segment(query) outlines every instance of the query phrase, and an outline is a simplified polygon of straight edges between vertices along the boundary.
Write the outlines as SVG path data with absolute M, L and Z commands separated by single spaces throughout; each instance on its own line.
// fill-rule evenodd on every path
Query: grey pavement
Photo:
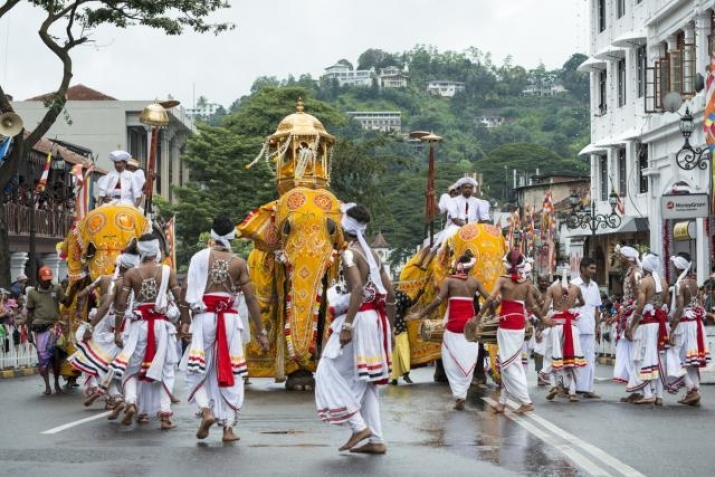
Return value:
M 495 389 L 471 390 L 466 412 L 451 411 L 452 401 L 448 386 L 432 382 L 432 367 L 412 370 L 413 385 L 385 386 L 382 391 L 383 429 L 388 447 L 387 456 L 365 456 L 336 451 L 351 433 L 348 428 L 328 425 L 317 419 L 312 393 L 286 392 L 282 386 L 265 379 L 252 379 L 237 429 L 241 442 L 223 445 L 217 428 L 206 441 L 197 441 L 194 435 L 198 424 L 193 408 L 186 403 L 182 376 L 177 377 L 176 395 L 184 402 L 175 406 L 177 429 L 160 432 L 157 422 L 127 428 L 101 417 L 52 434 L 42 434 L 49 429 L 102 414 L 101 405 L 84 409 L 80 391 L 54 396 L 41 396 L 42 387 L 39 376 L 24 377 L 0 382 L 0 475 L 57 477 L 99 474 L 112 476 L 251 475 L 331 476 L 336 475 L 462 475 L 499 476 L 521 475 L 542 476 L 621 475 L 671 476 L 683 474 L 679 466 L 687 461 L 689 476 L 715 475 L 715 454 L 712 450 L 715 387 L 705 387 L 702 408 L 678 406 L 676 397 L 667 396 L 664 408 L 643 408 L 618 402 L 624 388 L 607 380 L 596 384 L 603 399 L 575 403 L 544 401 L 545 388 L 536 388 L 534 372 L 530 371 L 532 397 L 537 407 L 533 416 L 495 415 L 484 399 L 496 399 Z M 611 368 L 599 366 L 598 375 L 605 378 Z

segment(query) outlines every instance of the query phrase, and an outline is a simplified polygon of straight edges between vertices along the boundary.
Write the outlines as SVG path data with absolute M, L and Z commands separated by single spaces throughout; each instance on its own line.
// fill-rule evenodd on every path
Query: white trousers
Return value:
M 510 395 L 521 404 L 529 404 L 532 402 L 528 393 L 527 382 L 524 367 L 521 362 L 521 352 L 524 339 L 524 329 L 518 330 L 510 330 L 498 328 L 497 335 L 499 359 L 501 367 L 501 376 L 502 380 L 501 391 L 499 401 L 502 405 L 507 403 L 507 394 Z
M 581 334 L 579 338 L 582 352 L 586 361 L 587 365 L 576 369 L 576 391 L 583 392 L 594 392 L 595 368 L 596 356 L 595 352 L 596 344 L 595 334 Z

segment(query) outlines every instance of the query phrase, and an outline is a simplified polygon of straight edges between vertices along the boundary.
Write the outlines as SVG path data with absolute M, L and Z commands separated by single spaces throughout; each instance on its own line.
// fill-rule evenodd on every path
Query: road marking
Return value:
M 525 413 L 525 417 L 533 420 L 554 434 L 575 445 L 592 456 L 616 470 L 621 474 L 627 477 L 646 477 L 645 475 L 621 461 L 595 446 L 584 441 L 572 434 L 564 430 L 533 412 Z M 510 408 L 517 409 L 519 404 L 509 399 L 508 404 Z
M 108 416 L 112 411 L 108 411 L 90 417 L 71 422 L 57 427 L 52 429 L 41 432 L 41 434 L 55 434 L 73 427 L 98 419 Z
M 549 434 L 530 423 L 522 416 L 514 413 L 506 409 L 505 416 L 523 428 L 528 432 L 532 434 L 546 443 L 551 445 L 564 454 L 576 464 L 585 470 L 591 475 L 595 477 L 612 477 L 612 475 L 592 461 L 578 452 L 568 444 L 555 444 Z M 496 406 L 497 402 L 489 398 L 481 398 L 486 402 L 492 406 Z

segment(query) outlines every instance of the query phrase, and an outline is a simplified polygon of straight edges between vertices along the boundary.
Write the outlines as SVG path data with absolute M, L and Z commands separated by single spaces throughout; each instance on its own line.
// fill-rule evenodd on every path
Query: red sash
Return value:
M 364 311 L 373 310 L 377 311 L 382 325 L 383 333 L 383 346 L 385 357 L 389 356 L 391 341 L 388 331 L 388 323 L 386 315 L 384 299 L 377 299 L 370 302 L 365 302 L 361 304 L 358 311 Z M 379 385 L 387 385 L 390 379 L 386 378 L 375 382 Z M 388 362 L 388 369 L 392 364 Z
M 500 308 L 500 318 L 499 327 L 505 329 L 516 330 L 525 329 L 525 312 L 524 305 L 520 302 L 508 300 L 502 300 Z
M 682 317 L 681 321 L 688 322 L 696 322 L 697 343 L 699 356 L 704 356 L 705 350 L 705 344 L 704 327 L 702 324 L 702 320 L 705 314 L 705 311 L 703 307 L 698 306 L 693 308 L 689 309 L 695 313 L 695 318 Z
M 154 325 L 156 320 L 166 320 L 166 316 L 155 311 L 155 305 L 152 303 L 148 303 L 137 306 L 136 311 L 140 313 L 142 320 L 147 322 L 147 344 L 139 375 L 139 379 L 148 382 L 152 382 L 153 380 L 147 377 L 146 373 L 151 365 L 156 354 L 156 339 Z
M 556 324 L 563 324 L 562 352 L 562 356 L 564 363 L 571 363 L 575 362 L 575 355 L 573 333 L 572 325 L 573 320 L 577 319 L 579 315 L 566 310 L 567 311 L 558 312 L 553 315 Z
M 650 313 L 642 316 L 642 318 L 639 324 L 651 324 L 658 323 L 658 350 L 661 351 L 669 347 L 669 342 L 666 323 L 667 323 L 667 314 L 662 308 L 657 308 L 654 313 Z
M 449 303 L 449 309 L 448 320 L 446 326 L 447 330 L 454 333 L 463 333 L 466 324 L 475 314 L 473 300 L 469 299 L 460 299 L 450 298 Z
M 218 383 L 219 387 L 234 387 L 235 381 L 231 365 L 231 361 L 225 324 L 225 313 L 235 314 L 239 313 L 232 308 L 233 300 L 227 296 L 204 295 L 203 301 L 206 306 L 206 312 L 212 313 L 216 313 L 217 317 L 216 322 L 216 350 L 215 357 Z

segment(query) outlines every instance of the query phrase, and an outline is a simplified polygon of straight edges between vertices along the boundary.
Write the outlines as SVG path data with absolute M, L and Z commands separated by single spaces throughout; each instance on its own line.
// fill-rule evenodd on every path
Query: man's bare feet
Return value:
M 465 409 L 465 400 L 463 399 L 457 399 L 453 408 L 454 410 L 458 410 L 461 411 Z
M 209 430 L 212 425 L 215 424 L 216 420 L 209 408 L 202 408 L 202 420 L 200 424 L 199 428 L 196 434 L 197 439 L 201 440 L 207 438 L 209 434 Z
M 635 401 L 639 400 L 643 397 L 642 394 L 638 393 L 633 393 L 628 396 L 624 397 L 620 399 L 620 402 L 627 403 L 632 403 Z
M 84 406 L 87 407 L 91 406 L 98 398 L 102 396 L 103 395 L 99 392 L 94 392 L 88 396 L 84 401 Z
M 663 399 L 661 398 L 656 398 L 655 401 L 655 405 L 661 407 L 663 406 Z
M 137 423 L 140 424 L 148 424 L 150 421 L 150 419 L 148 415 L 146 414 L 139 414 L 141 415 L 137 416 Z
M 497 413 L 504 413 L 505 409 L 505 405 L 501 403 L 497 403 L 495 407 L 494 405 L 494 411 Z
M 701 397 L 698 391 L 696 390 L 692 390 L 694 391 L 689 392 L 683 400 L 679 401 L 680 403 L 688 405 L 694 406 L 698 405 L 701 399 Z
M 55 385 L 55 394 L 62 394 L 63 392 L 60 385 L 57 382 Z
M 51 395 L 52 393 L 51 389 L 49 388 L 48 388 L 41 394 L 46 395 Z
M 161 417 L 161 425 L 160 429 L 163 430 L 168 430 L 176 428 L 178 426 L 172 422 L 171 417 L 165 416 L 167 417 Z
M 569 397 L 569 401 L 572 402 L 578 402 L 580 401 L 579 397 L 575 394 L 570 394 Z
M 633 404 L 641 405 L 646 404 L 655 404 L 656 400 L 657 399 L 653 397 L 649 398 L 641 397 L 640 399 L 632 401 Z
M 232 428 L 230 427 L 225 427 L 223 431 L 223 435 L 222 440 L 224 442 L 234 442 L 240 440 L 240 437 L 234 433 Z
M 357 448 L 350 449 L 350 452 L 357 453 L 361 453 L 381 455 L 386 454 L 387 448 L 385 444 L 381 443 L 373 443 L 369 442 L 364 445 Z
M 532 411 L 535 409 L 533 403 L 525 403 L 527 404 L 523 404 L 517 409 L 514 412 L 518 414 L 521 414 Z
M 559 392 L 559 391 L 558 387 L 552 387 L 549 391 L 547 395 L 546 394 L 546 399 L 550 401 L 554 399 L 557 395 Z
M 124 407 L 123 405 L 123 401 L 115 401 L 115 403 L 114 407 L 111 411 L 107 418 L 109 420 L 115 420 L 118 418 L 122 411 Z
M 344 451 L 350 449 L 358 444 L 359 442 L 372 436 L 372 432 L 369 428 L 365 428 L 365 429 L 357 433 L 353 433 L 346 443 L 341 447 L 340 446 L 339 451 Z
M 584 392 L 583 395 L 584 398 L 589 399 L 599 399 L 602 397 L 593 392 Z
M 137 408 L 135 404 L 128 404 L 124 410 L 124 416 L 121 422 L 121 424 L 125 426 L 129 426 L 132 424 L 133 418 L 137 411 Z

